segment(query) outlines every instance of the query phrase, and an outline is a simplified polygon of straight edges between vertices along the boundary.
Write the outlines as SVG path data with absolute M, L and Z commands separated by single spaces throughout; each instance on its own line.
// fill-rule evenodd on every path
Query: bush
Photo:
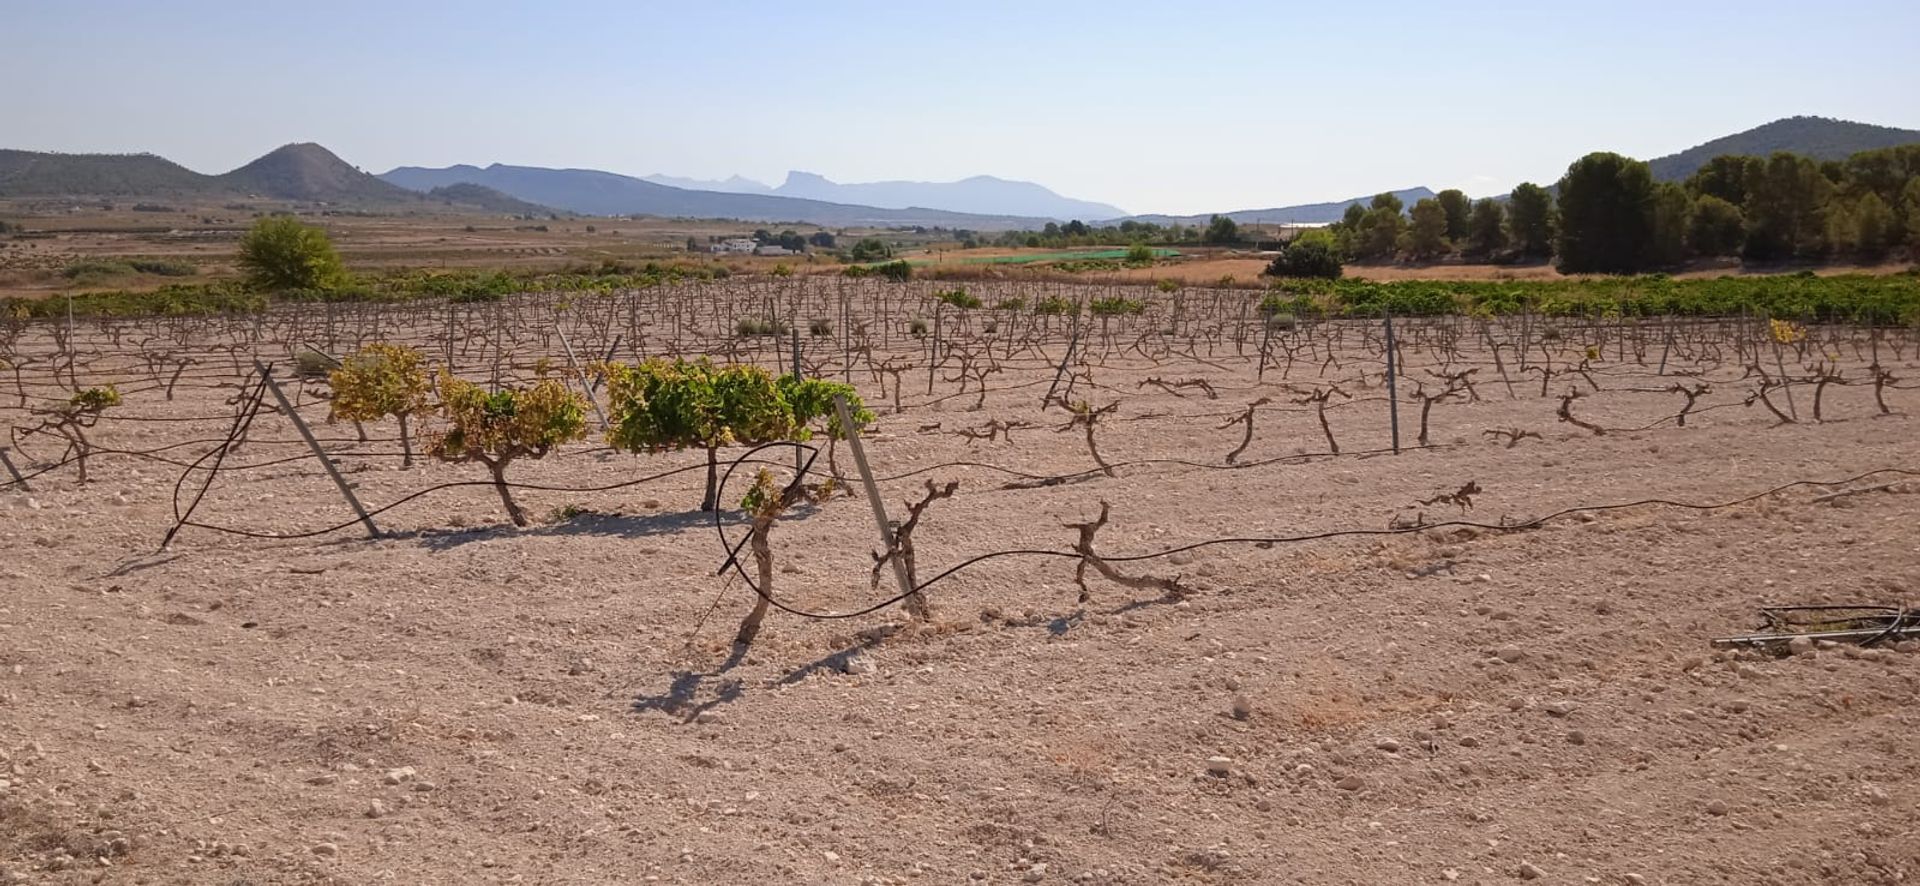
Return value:
M 888 244 L 876 238 L 866 238 L 857 242 L 848 252 L 848 257 L 851 261 L 864 263 L 882 261 L 893 256 L 893 250 Z
M 701 447 L 707 454 L 707 484 L 701 510 L 717 508 L 717 449 L 728 444 L 755 445 L 783 440 L 806 440 L 811 434 L 810 423 L 828 417 L 827 430 L 835 437 L 845 436 L 832 416 L 834 394 L 846 396 L 859 424 L 873 420 L 849 385 L 787 376 L 776 380 L 762 368 L 745 365 L 718 367 L 703 358 L 696 361 L 650 360 L 636 365 L 610 364 L 599 367 L 606 378 L 610 406 L 608 444 L 630 452 L 659 452 Z
M 421 352 L 409 347 L 375 342 L 344 359 L 328 376 L 332 397 L 329 417 L 354 421 L 374 421 L 390 416 L 398 420 L 403 450 L 403 467 L 411 467 L 413 460 L 409 422 L 412 416 L 427 412 L 432 387 Z
M 242 240 L 240 247 L 240 263 L 252 285 L 264 290 L 308 290 L 325 291 L 337 288 L 347 281 L 345 269 L 326 234 L 320 228 L 306 225 L 291 216 L 274 216 L 258 220 Z
M 147 259 L 131 259 L 127 263 L 131 269 L 137 272 L 159 276 L 192 276 L 200 272 L 198 266 L 190 262 L 173 260 Z
M 969 293 L 963 288 L 957 288 L 953 290 L 933 293 L 934 298 L 948 306 L 964 309 L 982 308 L 983 303 L 980 298 Z
M 1337 279 L 1344 275 L 1341 259 L 1333 234 L 1324 230 L 1305 231 L 1293 239 L 1273 261 L 1265 272 L 1269 277 Z
M 1039 315 L 1065 315 L 1074 309 L 1074 304 L 1061 296 L 1049 296 L 1036 302 L 1034 306 L 1034 312 Z
M 1144 312 L 1145 305 L 1141 301 L 1118 296 L 1095 299 L 1090 303 L 1091 315 L 1104 317 L 1109 316 L 1123 316 L 1138 315 Z
M 1128 248 L 1125 258 L 1125 262 L 1130 265 L 1151 265 L 1155 260 L 1156 256 L 1154 250 L 1146 245 L 1136 243 Z
M 834 322 L 828 318 L 813 318 L 809 324 L 809 334 L 815 337 L 830 337 L 834 331 Z
M 428 452 L 442 460 L 452 462 L 478 461 L 487 467 L 499 496 L 515 526 L 528 526 L 527 516 L 513 500 L 503 473 L 509 464 L 518 458 L 542 458 L 555 446 L 584 437 L 586 402 L 555 379 L 544 379 L 527 388 L 506 388 L 492 392 L 443 372 L 438 383 L 443 411 L 452 427 L 431 444 Z
M 913 273 L 911 265 L 903 259 L 873 267 L 873 272 L 893 282 L 905 282 L 911 279 Z

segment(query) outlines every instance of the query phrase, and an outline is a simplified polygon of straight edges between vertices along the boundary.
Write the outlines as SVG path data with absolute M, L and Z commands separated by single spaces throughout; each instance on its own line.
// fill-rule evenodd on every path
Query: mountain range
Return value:
M 1027 229 L 1044 225 L 1048 218 L 998 214 L 973 214 L 921 207 L 888 208 L 764 194 L 687 190 L 635 177 L 597 170 L 514 166 L 496 163 L 483 168 L 464 164 L 441 168 L 400 167 L 379 176 L 384 183 L 418 192 L 460 184 L 482 185 L 513 197 L 584 214 L 736 219 L 755 222 L 802 222 L 839 227 L 935 226 L 981 230 Z
M 1049 221 L 1116 222 L 1129 219 L 1160 224 L 1205 224 L 1211 214 L 1124 216 L 1112 205 L 1066 198 L 1037 184 L 979 176 L 952 182 L 841 183 L 796 170 L 777 188 L 737 176 L 718 182 L 655 175 L 642 178 L 595 170 L 508 166 L 399 167 L 378 177 L 357 169 L 318 144 L 285 145 L 240 168 L 218 175 L 202 174 L 153 154 L 62 154 L 0 149 L 0 198 L 163 197 L 282 200 L 380 208 L 402 208 L 445 203 L 516 215 L 558 213 L 729 219 L 765 223 L 807 223 L 835 227 L 924 226 L 988 231 L 1039 228 Z M 1650 161 L 1656 179 L 1682 180 L 1712 157 L 1723 154 L 1763 155 L 1784 150 L 1833 161 L 1866 150 L 1920 142 L 1920 132 L 1817 117 L 1793 116 Z M 1370 200 L 1371 194 L 1354 200 L 1222 212 L 1239 223 L 1325 223 L 1338 219 L 1350 203 Z M 1422 187 L 1393 192 L 1409 205 L 1434 193 Z

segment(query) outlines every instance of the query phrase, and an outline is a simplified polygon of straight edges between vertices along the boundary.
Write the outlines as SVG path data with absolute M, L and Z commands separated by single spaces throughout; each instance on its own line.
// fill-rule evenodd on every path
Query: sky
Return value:
M 1920 129 L 1920 3 L 1913 0 L 1515 2 L 1070 2 L 743 2 L 285 2 L 0 0 L 0 147 L 71 152 L 153 152 L 203 172 L 224 172 L 286 142 L 317 141 L 363 169 L 497 162 L 719 179 L 736 173 L 777 185 L 792 168 L 843 181 L 952 180 L 980 173 L 1039 182 L 1067 196 L 1109 202 L 1132 212 L 1201 213 L 1335 200 L 1418 185 L 1491 196 L 1521 181 L 1551 182 L 1578 156 L 1600 148 L 1649 159 L 1785 116 L 1808 114 Z

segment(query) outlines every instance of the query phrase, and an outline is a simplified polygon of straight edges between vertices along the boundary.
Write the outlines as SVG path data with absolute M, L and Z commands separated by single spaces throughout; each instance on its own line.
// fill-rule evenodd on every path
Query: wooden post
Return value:
M 1400 438 L 1397 395 L 1397 360 L 1395 339 L 1390 313 L 1384 317 L 1385 342 L 1387 365 L 1387 382 L 1390 404 L 1390 419 L 1392 439 L 1392 447 L 1395 454 L 1400 453 Z
M 17 485 L 24 491 L 32 491 L 25 477 L 23 477 L 7 456 L 8 449 L 0 446 L 0 466 L 3 466 L 12 478 L 12 482 Z
M 836 394 L 833 399 L 840 426 L 845 433 L 875 519 L 884 551 L 892 551 L 894 547 L 893 531 L 885 513 L 884 506 L 853 423 L 850 411 L 843 397 Z M 900 557 L 889 557 L 902 597 L 917 595 L 905 565 Z
M 307 444 L 366 529 L 370 538 L 380 538 L 379 530 L 348 484 L 340 474 L 333 461 L 322 448 L 307 425 L 287 398 L 272 376 L 270 368 L 262 364 L 256 359 L 254 364 L 268 390 L 275 398 L 280 408 L 291 420 L 299 434 Z

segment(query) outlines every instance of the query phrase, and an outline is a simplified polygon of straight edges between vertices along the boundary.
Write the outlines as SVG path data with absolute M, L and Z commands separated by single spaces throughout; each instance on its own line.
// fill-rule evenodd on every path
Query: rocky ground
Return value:
M 538 525 L 513 530 L 486 487 L 448 489 L 378 516 L 387 538 L 250 539 L 192 528 L 156 554 L 172 514 L 178 466 L 108 454 L 82 487 L 66 469 L 0 495 L 0 883 L 1447 883 L 1906 883 L 1919 873 L 1920 656 L 1892 648 L 1813 648 L 1791 656 L 1713 651 L 1709 638 L 1751 631 L 1765 603 L 1908 603 L 1920 595 L 1920 481 L 1876 469 L 1920 470 L 1920 437 L 1910 416 L 1876 417 L 1870 388 L 1829 390 L 1825 422 L 1777 426 L 1728 371 L 1685 429 L 1670 423 L 1677 396 L 1607 391 L 1576 401 L 1582 419 L 1615 429 L 1601 436 L 1555 420 L 1556 400 L 1484 383 L 1478 400 L 1436 406 L 1432 448 L 1383 456 L 1386 407 L 1371 387 L 1328 415 L 1346 454 L 1331 458 L 1313 411 L 1246 370 L 1208 370 L 1220 400 L 1136 386 L 1165 367 L 1096 368 L 1096 403 L 1122 402 L 1099 440 L 1108 462 L 1171 458 L 1218 465 L 1243 432 L 1221 424 L 1259 394 L 1275 396 L 1237 470 L 1146 462 L 1076 482 L 1010 490 L 1006 473 L 955 465 L 882 483 L 896 517 L 929 479 L 961 482 L 956 496 L 930 506 L 915 537 L 920 578 L 1002 548 L 1070 550 L 1078 523 L 1112 506 L 1095 544 L 1106 555 L 1148 553 L 1221 537 L 1273 537 L 1463 518 L 1493 525 L 1573 509 L 1527 531 L 1450 527 L 1294 542 L 1221 544 L 1116 566 L 1125 576 L 1178 580 L 1186 595 L 1090 578 L 1081 604 L 1070 556 L 989 558 L 931 586 L 933 620 L 913 624 L 896 608 L 852 620 L 807 620 L 776 611 L 749 652 L 728 643 L 752 599 L 737 579 L 714 577 L 724 553 L 698 503 L 699 472 L 607 492 L 521 491 Z M 964 459 L 1052 475 L 1093 466 L 1080 433 L 1054 433 L 1061 411 L 1039 412 L 1038 373 L 1000 377 L 980 412 L 968 395 L 883 416 L 866 448 L 883 477 Z M 866 501 L 838 497 L 775 526 L 776 596 L 799 609 L 846 612 L 888 593 L 870 589 L 874 528 Z M 197 518 L 265 533 L 352 520 L 310 460 L 222 473 Z M 513 469 L 519 483 L 585 488 L 699 460 L 697 456 L 612 456 L 587 444 Z M 343 448 L 341 463 L 370 503 L 481 474 L 468 466 L 400 466 L 381 446 Z M 102 444 L 136 449 L 221 435 L 221 424 L 102 423 Z M 240 466 L 300 454 L 285 419 L 264 418 Z M 221 414 L 228 389 L 122 406 L 139 415 Z M 953 435 L 991 419 L 1032 422 L 1007 444 Z M 1600 506 L 1649 499 L 1720 505 L 1803 479 L 1823 481 L 1724 507 Z M 1432 500 L 1474 481 L 1471 508 Z M 1537 431 L 1509 449 L 1489 428 Z

